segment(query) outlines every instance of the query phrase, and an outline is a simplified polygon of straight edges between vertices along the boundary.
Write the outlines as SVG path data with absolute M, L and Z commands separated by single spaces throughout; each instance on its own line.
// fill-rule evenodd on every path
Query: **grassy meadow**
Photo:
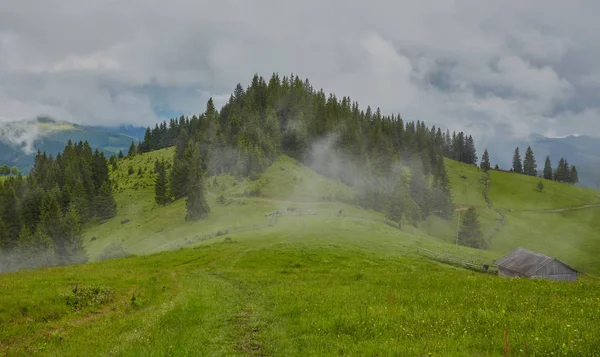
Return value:
M 352 189 L 339 181 L 325 178 L 288 157 L 280 157 L 259 179 L 252 181 L 224 175 L 207 180 L 207 198 L 212 212 L 200 222 L 185 222 L 185 200 L 174 201 L 161 208 L 154 203 L 153 184 L 155 159 L 172 160 L 172 148 L 120 160 L 117 169 L 110 173 L 116 189 L 118 216 L 104 223 L 91 223 L 86 227 L 84 243 L 92 262 L 83 265 L 32 270 L 0 275 L 0 356 L 389 356 L 599 356 L 600 268 L 596 258 L 600 253 L 600 207 L 559 212 L 535 211 L 597 204 L 600 192 L 549 182 L 541 193 L 534 190 L 539 179 L 491 171 L 488 195 L 491 206 L 484 199 L 487 175 L 474 167 L 446 160 L 457 210 L 476 206 L 484 234 L 491 237 L 489 250 L 482 251 L 454 245 L 458 215 L 450 222 L 431 217 L 416 227 L 406 224 L 399 230 L 386 224 L 382 214 L 351 205 Z M 503 278 L 436 262 L 419 255 L 420 248 L 488 265 L 517 246 L 554 255 L 586 273 L 576 282 L 557 283 L 548 281 Z M 104 251 L 116 242 L 133 256 L 96 262 Z M 281 218 L 266 215 L 277 210 L 286 212 Z

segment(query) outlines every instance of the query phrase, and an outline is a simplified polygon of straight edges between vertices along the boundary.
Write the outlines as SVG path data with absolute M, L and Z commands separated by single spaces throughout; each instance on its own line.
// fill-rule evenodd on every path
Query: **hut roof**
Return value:
M 555 258 L 546 255 L 521 248 L 518 248 L 495 262 L 498 266 L 511 271 L 529 276 L 532 275 L 537 271 L 554 260 L 558 261 L 574 271 L 578 271 Z

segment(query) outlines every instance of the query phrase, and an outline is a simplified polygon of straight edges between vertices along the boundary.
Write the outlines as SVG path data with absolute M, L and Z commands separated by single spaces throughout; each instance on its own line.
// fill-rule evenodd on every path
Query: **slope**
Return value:
M 503 338 L 508 329 L 512 355 L 592 354 L 600 340 L 595 330 L 600 313 L 595 307 L 600 286 L 596 280 L 584 279 L 576 283 L 557 284 L 548 281 L 512 280 L 451 267 L 423 259 L 414 253 L 418 242 L 432 249 L 439 243 L 434 239 L 408 234 L 375 222 L 368 222 L 346 217 L 282 217 L 276 226 L 255 231 L 230 234 L 200 244 L 195 248 L 68 267 L 5 274 L 0 282 L 0 354 L 70 356 L 87 355 L 92 351 L 99 355 L 230 355 L 234 356 L 379 355 L 400 355 L 489 356 L 500 355 L 506 345 Z

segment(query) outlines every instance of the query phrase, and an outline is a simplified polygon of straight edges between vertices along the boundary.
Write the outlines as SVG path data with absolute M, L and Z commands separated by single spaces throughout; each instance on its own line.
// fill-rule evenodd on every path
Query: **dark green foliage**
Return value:
M 525 157 L 524 159 L 523 168 L 524 174 L 531 176 L 537 176 L 537 164 L 532 150 L 529 146 L 526 151 Z
M 189 188 L 188 197 L 186 201 L 186 220 L 198 220 L 210 212 L 210 208 L 207 203 L 205 197 L 204 176 L 204 172 L 202 168 L 202 162 L 199 144 L 190 144 L 187 149 L 185 156 L 189 158 Z
M 94 201 L 94 210 L 95 216 L 102 220 L 106 220 L 111 218 L 116 215 L 117 206 L 115 201 L 113 197 L 111 185 L 110 181 L 105 181 L 101 187 Z
M 187 149 L 190 144 L 198 145 L 202 173 L 207 177 L 218 174 L 228 173 L 238 177 L 257 178 L 280 154 L 286 154 L 307 164 L 323 175 L 336 178 L 358 189 L 357 202 L 363 207 L 383 211 L 398 174 L 394 169 L 400 163 L 419 167 L 418 179 L 414 179 L 412 210 L 404 209 L 414 222 L 432 213 L 448 218 L 453 215 L 447 211 L 453 206 L 444 167 L 444 155 L 475 166 L 478 161 L 473 137 L 462 133 L 444 133 L 438 128 L 427 128 L 422 121 L 406 122 L 398 115 L 385 116 L 378 108 L 362 110 L 347 97 L 338 98 L 313 89 L 308 81 L 295 76 L 281 78 L 275 73 L 267 83 L 262 77 L 255 75 L 250 86 L 245 88 L 238 84 L 228 102 L 218 112 L 211 98 L 207 103 L 205 112 L 191 117 L 180 117 L 148 128 L 140 151 L 153 150 L 176 145 L 170 179 L 170 195 L 177 199 L 190 195 L 190 171 L 193 165 Z M 318 146 L 327 146 L 319 151 Z
M 571 168 L 569 178 L 569 183 L 573 184 L 577 184 L 579 182 L 577 170 L 575 165 L 574 164 Z
M 188 192 L 189 172 L 189 166 L 186 160 L 185 154 L 189 143 L 189 137 L 186 130 L 183 130 L 178 138 L 173 161 L 173 168 L 171 172 L 170 187 L 171 195 L 176 199 L 186 196 Z
M 115 297 L 115 292 L 108 288 L 99 286 L 83 287 L 76 286 L 72 289 L 70 294 L 61 294 L 61 296 L 64 300 L 67 306 L 71 307 L 73 310 L 78 311 L 87 307 L 96 308 L 106 303 L 113 301 Z
M 10 175 L 11 171 L 10 167 L 7 165 L 2 165 L 4 166 L 0 166 L 0 175 Z
M 540 192 L 542 192 L 544 188 L 544 185 L 542 181 L 539 181 L 537 185 L 537 190 Z
M 485 248 L 486 245 L 484 240 L 476 210 L 474 207 L 470 207 L 462 216 L 460 228 L 458 236 L 458 242 L 462 245 L 480 249 Z
M 129 148 L 127 156 L 130 157 L 135 155 L 137 150 L 135 144 L 133 140 Z
M 155 189 L 155 199 L 156 203 L 160 205 L 164 205 L 170 201 L 170 197 L 168 196 L 167 189 L 167 181 L 165 165 L 165 161 L 159 162 L 157 161 L 158 164 L 156 168 Z
M 480 165 L 480 168 L 485 172 L 489 171 L 491 168 L 490 159 L 489 154 L 487 148 L 486 148 L 482 157 Z
M 516 173 L 522 174 L 523 173 L 523 169 L 520 152 L 518 147 L 514 150 L 513 161 L 512 171 Z
M 69 141 L 62 152 L 55 157 L 39 151 L 34 160 L 34 165 L 26 179 L 19 174 L 10 178 L 0 185 L 0 250 L 3 255 L 14 257 L 8 267 L 4 263 L 2 270 L 10 270 L 59 264 L 81 263 L 88 260 L 82 243 L 81 226 L 95 216 L 103 220 L 113 217 L 116 213 L 116 204 L 113 198 L 109 177 L 109 162 L 99 150 L 93 151 L 87 142 L 74 143 Z M 116 161 L 114 155 L 111 159 L 113 166 Z
M 549 156 L 547 156 L 546 159 L 544 167 L 543 175 L 543 179 L 544 178 L 548 180 L 553 180 L 554 177 L 553 172 L 551 161 Z

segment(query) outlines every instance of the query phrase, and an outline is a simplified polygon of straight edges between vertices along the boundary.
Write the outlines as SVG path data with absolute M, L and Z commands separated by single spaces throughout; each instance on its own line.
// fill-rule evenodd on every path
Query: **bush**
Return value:
M 77 285 L 72 289 L 71 294 L 61 294 L 61 296 L 65 301 L 66 305 L 76 310 L 80 310 L 87 307 L 97 307 L 101 305 L 114 300 L 115 294 L 110 288 L 93 286 L 94 287 L 81 288 Z
M 99 261 L 126 257 L 130 255 L 130 253 L 125 250 L 120 242 L 112 242 L 106 247 L 105 248 L 98 258 Z

